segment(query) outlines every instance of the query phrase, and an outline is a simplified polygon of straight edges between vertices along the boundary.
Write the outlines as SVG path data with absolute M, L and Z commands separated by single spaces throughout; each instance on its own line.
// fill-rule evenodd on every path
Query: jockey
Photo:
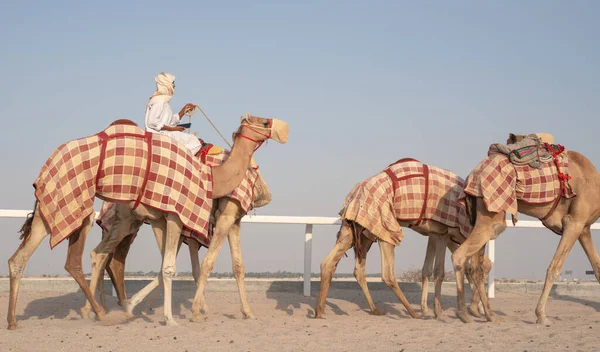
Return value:
M 184 133 L 185 127 L 177 125 L 183 116 L 194 109 L 196 105 L 188 103 L 181 110 L 178 114 L 174 114 L 171 109 L 169 103 L 174 93 L 175 83 L 175 76 L 162 72 L 155 77 L 156 85 L 156 91 L 150 98 L 146 106 L 145 119 L 145 126 L 147 131 L 154 133 L 159 133 L 170 137 L 184 145 L 195 155 L 202 148 L 202 141 L 193 134 Z

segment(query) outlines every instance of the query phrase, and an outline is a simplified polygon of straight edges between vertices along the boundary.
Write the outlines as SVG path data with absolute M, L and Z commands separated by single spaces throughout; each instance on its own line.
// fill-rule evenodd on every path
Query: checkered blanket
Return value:
M 212 173 L 209 166 L 202 163 L 183 147 L 169 137 L 158 134 L 147 133 L 134 125 L 116 124 L 95 135 L 66 143 L 60 146 L 46 162 L 34 184 L 39 209 L 50 230 L 51 235 L 50 244 L 52 248 L 65 239 L 82 226 L 82 221 L 93 212 L 93 204 L 95 196 L 107 201 L 131 201 L 164 211 L 178 214 L 185 228 L 190 229 L 196 236 L 208 237 L 210 213 L 212 208 Z
M 240 185 L 231 193 L 224 197 L 228 197 L 238 201 L 245 213 L 252 209 L 254 196 L 254 186 L 258 176 L 258 171 L 250 167 L 247 171 L 246 176 Z M 102 205 L 100 213 L 96 221 L 99 226 L 105 231 L 109 231 L 114 224 L 115 218 L 114 207 L 114 203 L 105 201 Z M 229 156 L 229 151 L 226 150 L 222 153 L 211 155 L 206 155 L 206 153 L 200 153 L 202 161 L 211 166 L 216 166 L 221 164 Z M 198 236 L 194 233 L 188 230 L 184 230 L 182 234 L 187 239 L 191 238 L 196 240 L 203 246 L 208 248 L 213 231 L 209 231 L 209 236 Z M 133 230 L 137 231 L 137 228 Z
M 540 163 L 540 168 L 534 168 L 527 165 L 513 165 L 507 157 L 501 154 L 492 154 L 476 166 L 467 178 L 465 193 L 478 197 L 482 197 L 488 211 L 493 212 L 505 211 L 516 217 L 518 211 L 517 200 L 535 204 L 551 203 L 561 196 L 560 182 L 558 176 L 556 167 L 553 161 Z M 564 153 L 559 156 L 559 163 L 561 172 L 568 176 L 568 156 Z M 564 198 L 572 198 L 576 194 L 568 187 Z
M 463 197 L 464 180 L 449 171 L 432 166 L 425 165 L 413 159 L 402 159 L 382 172 L 355 185 L 346 198 L 342 209 L 339 214 L 344 219 L 356 222 L 379 238 L 389 243 L 396 245 L 400 243 L 404 235 L 398 221 L 411 221 L 414 226 L 418 225 L 425 220 L 432 220 L 454 228 L 458 228 L 465 237 L 470 233 L 471 227 L 464 205 L 458 200 Z

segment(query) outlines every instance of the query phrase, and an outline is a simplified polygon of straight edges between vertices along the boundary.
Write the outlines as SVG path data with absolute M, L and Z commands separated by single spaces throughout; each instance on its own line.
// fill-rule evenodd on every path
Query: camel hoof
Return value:
M 423 317 L 419 314 L 413 312 L 412 315 L 410 312 L 409 314 L 412 318 L 417 319 L 423 319 Z
M 80 313 L 83 319 L 90 319 L 91 307 L 82 307 L 80 311 Z
M 134 305 L 132 305 L 130 300 L 126 300 L 122 302 L 120 304 L 123 310 L 126 314 L 127 315 L 131 317 L 133 316 L 133 313 Z
M 203 317 L 199 314 L 194 314 L 190 320 L 190 322 L 202 322 L 207 320 L 208 319 Z
M 432 314 L 432 313 L 428 308 L 424 307 L 421 308 L 422 312 L 422 315 L 425 316 L 431 316 Z
M 481 318 L 484 313 L 477 311 L 479 310 L 473 307 L 469 307 L 468 309 L 469 313 L 475 317 L 480 318 Z
M 373 315 L 378 316 L 382 316 L 386 314 L 385 312 L 381 311 L 380 310 L 376 308 L 377 309 L 372 310 L 371 313 Z
M 107 313 L 103 310 L 102 310 L 98 312 L 95 312 L 96 320 L 100 321 L 103 320 L 106 314 Z
M 242 313 L 243 315 L 243 319 L 250 320 L 257 320 L 257 318 L 251 313 Z
M 501 318 L 497 316 L 494 315 L 492 316 L 487 317 L 487 321 L 490 322 L 501 323 L 505 321 Z
M 18 325 L 15 323 L 9 323 L 7 329 L 10 330 L 14 330 L 18 329 Z
M 471 321 L 471 320 L 466 312 L 457 312 L 457 317 L 464 323 L 470 323 Z
M 325 319 L 325 314 L 322 312 L 315 312 L 315 314 L 314 318 L 317 319 Z
M 179 326 L 179 324 L 173 319 L 167 319 L 165 320 L 166 326 Z
M 549 321 L 545 316 L 540 316 L 542 317 L 538 317 L 538 320 L 537 318 L 536 324 L 545 325 L 549 325 L 550 322 Z

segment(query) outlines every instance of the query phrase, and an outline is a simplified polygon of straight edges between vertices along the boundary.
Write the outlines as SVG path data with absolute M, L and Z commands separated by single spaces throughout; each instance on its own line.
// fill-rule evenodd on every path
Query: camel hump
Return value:
M 129 125 L 138 126 L 136 123 L 131 120 L 127 119 L 118 119 L 111 123 L 109 126 L 120 125 Z

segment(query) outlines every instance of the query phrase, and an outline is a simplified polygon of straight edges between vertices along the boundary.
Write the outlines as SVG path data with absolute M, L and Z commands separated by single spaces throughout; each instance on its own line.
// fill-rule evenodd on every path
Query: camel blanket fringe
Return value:
M 517 217 L 517 199 L 532 204 L 542 204 L 555 202 L 561 195 L 561 187 L 557 170 L 553 160 L 541 162 L 539 168 L 532 167 L 527 165 L 513 165 L 506 155 L 491 153 L 488 157 L 479 163 L 468 176 L 465 193 L 482 198 L 488 211 L 493 212 L 505 211 L 512 215 Z M 561 172 L 568 176 L 568 158 L 565 152 L 558 156 Z M 577 195 L 568 187 L 564 198 L 571 198 Z
M 391 244 L 398 245 L 404 236 L 399 221 L 412 221 L 412 225 L 416 226 L 425 220 L 432 220 L 453 228 L 458 228 L 465 238 L 470 232 L 471 226 L 464 205 L 458 200 L 464 197 L 463 191 L 464 180 L 447 170 L 427 165 L 413 159 L 402 159 L 387 168 L 382 172 L 355 185 L 346 198 L 339 214 L 343 219 L 357 223 L 366 229 L 378 238 Z
M 106 201 L 133 201 L 166 212 L 177 214 L 185 227 L 199 236 L 208 238 L 209 224 L 212 205 L 212 174 L 211 167 L 202 163 L 185 148 L 167 136 L 145 132 L 130 121 L 118 121 L 96 135 L 71 141 L 60 146 L 47 160 L 34 184 L 36 198 L 39 202 L 38 207 L 51 232 L 50 245 L 53 248 L 81 227 L 84 220 L 93 213 L 93 204 L 96 195 Z

